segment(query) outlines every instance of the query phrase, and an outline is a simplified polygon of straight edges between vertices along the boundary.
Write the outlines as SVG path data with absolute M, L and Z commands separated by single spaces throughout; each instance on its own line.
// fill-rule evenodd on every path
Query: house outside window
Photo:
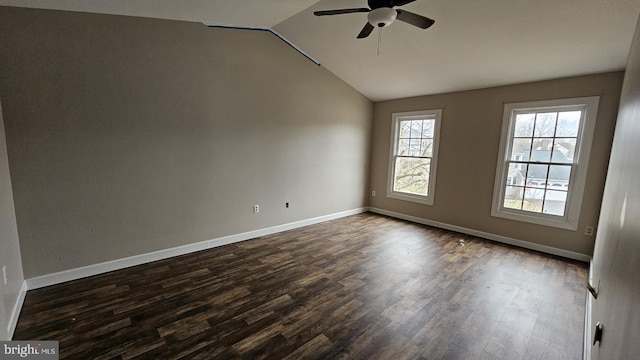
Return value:
M 389 167 L 389 176 L 387 196 L 392 198 L 432 205 L 433 206 L 437 165 L 437 159 L 440 123 L 442 115 L 442 109 L 411 112 L 396 113 L 392 115 L 391 147 Z
M 493 216 L 573 230 L 577 229 L 598 105 L 599 97 L 580 98 L 505 104 L 501 142 L 496 173 L 492 211 Z

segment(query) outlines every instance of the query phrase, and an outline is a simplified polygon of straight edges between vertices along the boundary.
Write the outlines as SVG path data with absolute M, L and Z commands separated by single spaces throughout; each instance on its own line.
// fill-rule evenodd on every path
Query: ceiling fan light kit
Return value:
M 383 7 L 381 8 L 374 9 L 368 13 L 368 20 L 371 25 L 379 27 L 389 26 L 397 17 L 397 12 L 391 8 Z
M 355 13 L 368 13 L 368 21 L 358 35 L 359 39 L 368 37 L 376 26 L 381 28 L 392 24 L 396 19 L 422 29 L 426 29 L 432 26 L 435 22 L 433 19 L 404 10 L 394 10 L 393 8 L 397 6 L 402 6 L 413 2 L 417 0 L 368 0 L 368 4 L 369 8 L 355 8 L 315 11 L 313 15 L 322 16 Z

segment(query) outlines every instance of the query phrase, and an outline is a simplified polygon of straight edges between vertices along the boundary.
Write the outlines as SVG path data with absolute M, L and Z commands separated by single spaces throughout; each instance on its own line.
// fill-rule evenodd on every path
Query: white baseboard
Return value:
M 276 233 L 294 229 L 360 213 L 367 212 L 367 207 L 350 210 L 271 227 L 227 236 L 172 248 L 152 252 L 77 268 L 31 278 L 26 280 L 27 289 L 31 290 L 104 273 L 169 258 L 251 239 Z
M 9 339 L 12 339 L 16 328 L 20 313 L 22 309 L 27 291 L 27 282 L 23 280 L 21 288 L 15 303 L 11 312 L 7 327 L 7 332 L 9 336 Z
M 585 262 L 589 262 L 592 258 L 587 255 L 553 247 L 538 244 L 503 236 L 444 223 L 395 212 L 372 207 L 369 207 L 369 211 L 380 214 L 413 222 L 466 234 L 524 248 L 554 255 Z

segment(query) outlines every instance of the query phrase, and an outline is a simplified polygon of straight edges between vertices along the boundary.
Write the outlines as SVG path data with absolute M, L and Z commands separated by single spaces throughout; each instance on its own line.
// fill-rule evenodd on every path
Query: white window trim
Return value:
M 440 132 L 440 127 L 442 116 L 442 109 L 435 109 L 431 110 L 425 110 L 408 112 L 394 113 L 392 115 L 391 148 L 389 161 L 387 197 L 402 200 L 430 205 L 434 204 L 436 178 L 437 172 L 438 155 Z M 426 117 L 435 118 L 433 145 L 433 155 L 431 159 L 431 166 L 429 183 L 427 196 L 396 191 L 393 190 L 394 179 L 395 155 L 397 151 L 397 144 L 396 140 L 399 130 L 399 124 L 401 119 L 412 118 L 418 118 L 422 119 Z
M 503 123 L 496 172 L 491 216 L 577 231 L 585 184 L 596 120 L 599 101 L 599 96 L 515 103 L 505 103 L 504 108 Z M 516 112 L 545 109 L 554 110 L 560 110 L 577 107 L 585 110 L 579 131 L 573 168 L 568 190 L 565 216 L 535 213 L 504 207 L 504 192 L 508 170 L 507 157 L 510 151 L 513 129 L 512 115 Z

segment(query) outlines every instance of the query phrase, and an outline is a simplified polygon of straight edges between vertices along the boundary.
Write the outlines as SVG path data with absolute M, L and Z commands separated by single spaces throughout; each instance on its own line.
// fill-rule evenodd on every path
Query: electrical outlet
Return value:
M 253 209 L 254 213 L 259 213 L 260 209 L 259 210 L 259 205 L 254 205 Z
M 374 189 L 371 194 L 372 197 L 376 197 L 376 192 Z
M 594 227 L 592 226 L 586 226 L 585 229 L 585 235 L 589 236 L 593 236 L 594 234 Z
M 289 202 L 286 202 L 285 207 L 287 208 L 291 207 L 289 205 Z
M 8 284 L 7 283 L 7 279 L 6 266 L 5 264 L 2 268 L 3 277 L 4 285 Z

